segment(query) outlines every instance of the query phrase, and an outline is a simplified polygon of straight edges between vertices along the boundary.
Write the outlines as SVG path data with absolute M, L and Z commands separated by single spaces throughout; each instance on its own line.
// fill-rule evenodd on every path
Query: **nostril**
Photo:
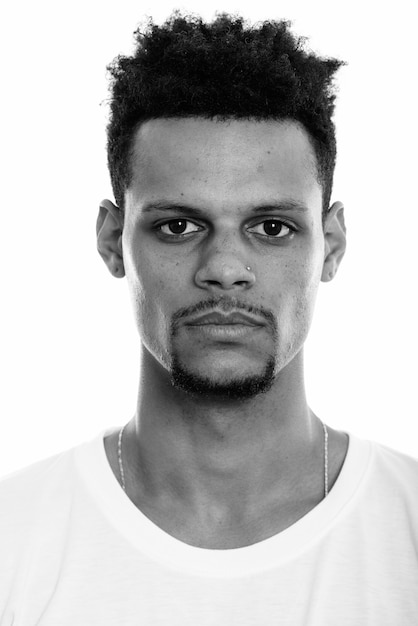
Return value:
M 212 257 L 203 262 L 197 271 L 195 277 L 195 281 L 197 285 L 203 288 L 232 289 L 238 289 L 242 290 L 251 287 L 255 282 L 255 277 L 254 272 L 248 270 L 248 266 L 239 259 L 233 258 L 228 260 L 218 257 Z

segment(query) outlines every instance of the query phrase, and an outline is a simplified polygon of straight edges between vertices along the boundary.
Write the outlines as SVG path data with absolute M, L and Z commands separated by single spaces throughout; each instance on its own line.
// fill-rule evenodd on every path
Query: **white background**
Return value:
M 417 146 L 416 41 L 412 2 L 397 2 L 395 9 L 381 2 L 352 2 L 283 0 L 275 3 L 202 0 L 192 3 L 74 0 L 70 3 L 41 0 L 5 4 L 1 18 L 1 248 L 1 401 L 0 476 L 90 438 L 108 426 L 122 425 L 132 417 L 135 407 L 139 366 L 139 341 L 133 321 L 126 281 L 112 278 L 96 251 L 95 222 L 100 199 L 112 196 L 106 165 L 107 76 L 105 67 L 117 54 L 133 52 L 133 31 L 148 14 L 160 23 L 176 8 L 190 10 L 210 20 L 216 10 L 239 12 L 251 20 L 291 18 L 295 33 L 309 37 L 311 48 L 324 55 L 342 58 L 350 63 L 337 74 L 339 89 L 336 118 L 339 154 L 332 199 L 344 201 L 348 234 L 348 250 L 334 282 L 320 285 L 315 319 L 306 347 L 306 382 L 309 405 L 328 424 L 418 456 L 416 392 L 417 382 L 417 253 L 416 152 Z

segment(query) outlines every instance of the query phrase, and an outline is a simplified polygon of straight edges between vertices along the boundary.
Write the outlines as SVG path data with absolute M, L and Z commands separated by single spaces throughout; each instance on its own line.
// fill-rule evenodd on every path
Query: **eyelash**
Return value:
M 199 226 L 191 220 L 184 218 L 179 218 L 177 219 L 171 219 L 159 224 L 154 227 L 156 231 L 162 235 L 162 236 L 172 240 L 180 240 L 186 238 L 193 233 L 200 232 L 200 230 L 195 230 L 190 233 L 181 233 L 177 234 L 173 233 L 163 233 L 161 229 L 171 223 L 180 222 L 185 222 Z M 279 237 L 279 236 L 265 234 L 255 233 L 261 236 L 271 239 L 278 240 L 282 239 L 284 240 L 288 239 L 296 232 L 296 228 L 292 226 L 288 223 L 282 220 L 275 218 L 271 218 L 269 219 L 263 220 L 254 225 L 255 226 L 269 222 L 276 222 L 289 229 L 290 232 L 287 235 Z

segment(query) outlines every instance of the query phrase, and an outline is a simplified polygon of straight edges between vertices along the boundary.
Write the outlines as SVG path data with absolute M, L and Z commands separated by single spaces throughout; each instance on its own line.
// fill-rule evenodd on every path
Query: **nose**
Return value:
M 256 281 L 254 270 L 251 266 L 251 263 L 244 262 L 240 256 L 229 254 L 221 254 L 214 254 L 205 259 L 197 271 L 195 277 L 195 282 L 198 287 L 208 290 L 217 291 L 229 290 L 242 291 L 246 290 L 252 287 Z

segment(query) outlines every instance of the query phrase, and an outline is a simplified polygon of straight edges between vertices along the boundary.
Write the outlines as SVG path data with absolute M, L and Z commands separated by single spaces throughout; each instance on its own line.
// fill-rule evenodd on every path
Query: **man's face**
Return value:
M 133 161 L 133 181 L 125 197 L 125 220 L 123 232 L 123 259 L 139 332 L 144 346 L 157 365 L 167 372 L 176 386 L 190 392 L 245 398 L 269 389 L 279 373 L 301 350 L 310 326 L 324 259 L 324 238 L 321 219 L 322 190 L 315 176 L 315 157 L 305 130 L 295 122 L 259 121 L 213 121 L 200 118 L 150 120 L 142 125 L 137 133 Z M 237 312 L 248 316 L 249 320 L 233 318 Z M 208 313 L 221 313 L 220 317 L 204 318 Z

